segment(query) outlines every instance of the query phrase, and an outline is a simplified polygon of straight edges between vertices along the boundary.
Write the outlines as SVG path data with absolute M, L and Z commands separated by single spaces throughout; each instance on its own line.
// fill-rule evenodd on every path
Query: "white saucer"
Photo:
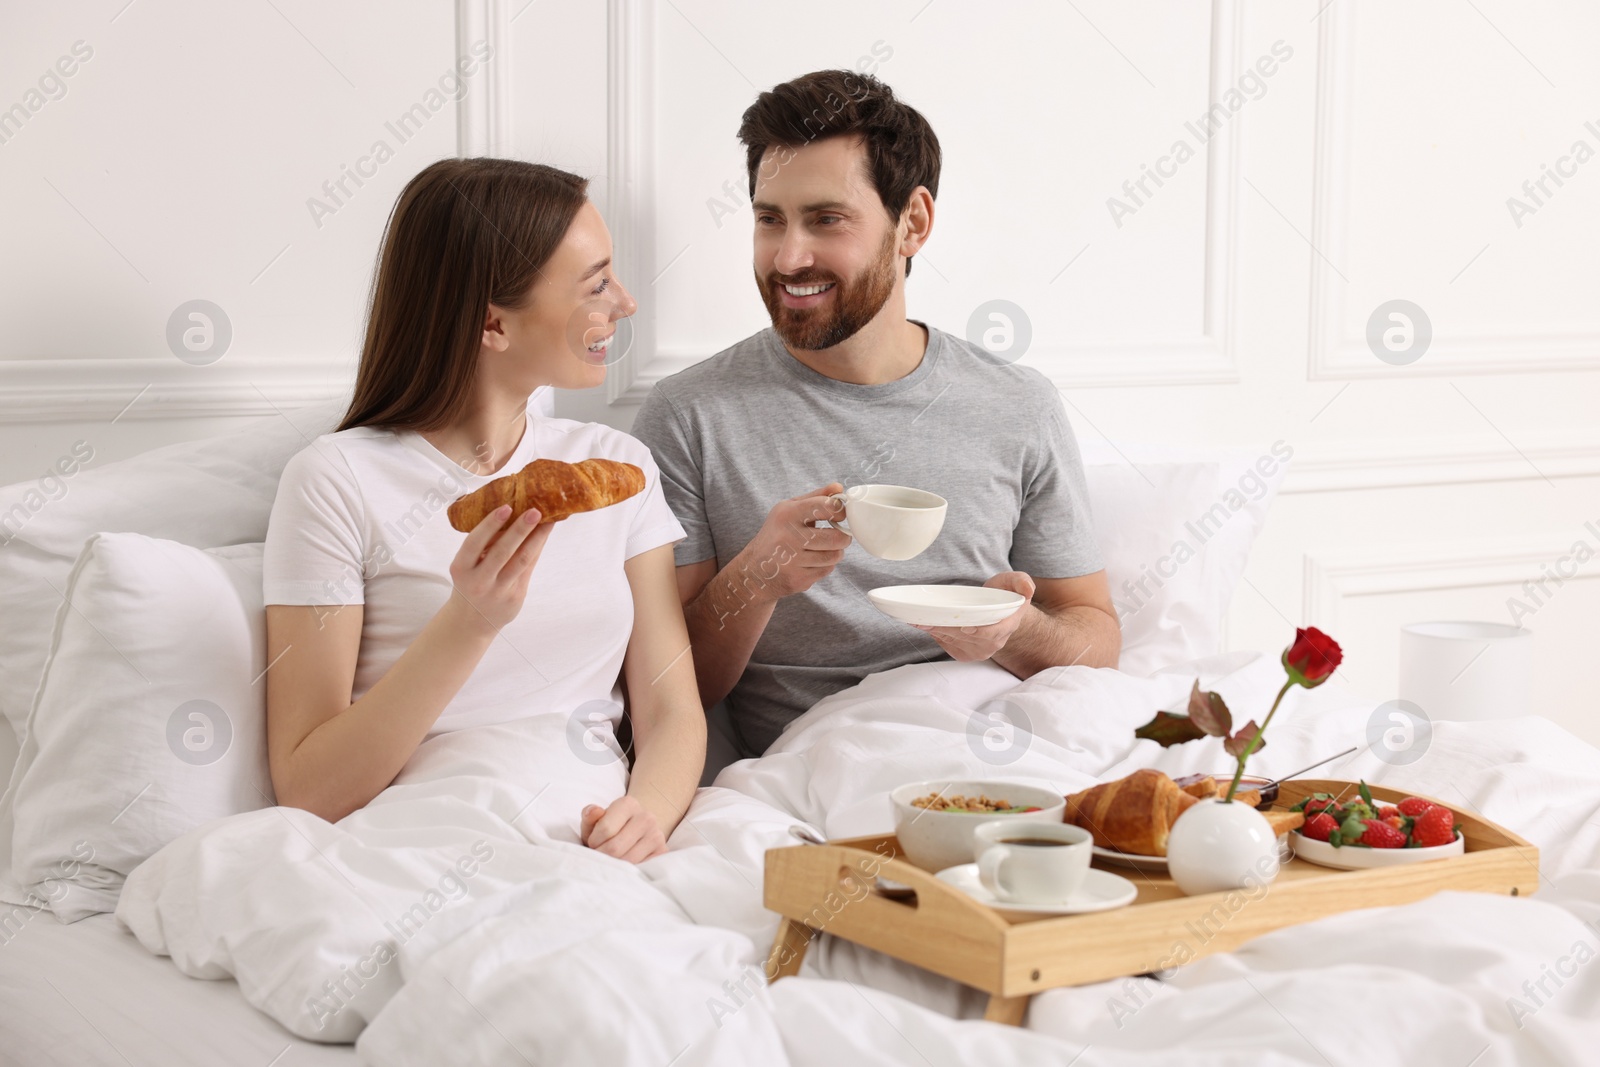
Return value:
M 1119 875 L 1090 868 L 1083 884 L 1078 891 L 1064 901 L 1053 903 L 1022 903 L 1001 900 L 989 891 L 979 879 L 976 862 L 947 868 L 938 872 L 936 877 L 966 893 L 974 899 L 999 911 L 1020 915 L 1052 916 L 1078 914 L 1109 910 L 1127 905 L 1137 897 L 1137 886 Z
M 953 585 L 903 585 L 876 588 L 868 591 L 869 598 L 881 611 L 900 621 L 923 626 L 985 626 L 1004 620 L 1026 603 L 1026 597 L 1008 590 L 979 586 Z
M 1092 850 L 1094 856 L 1110 864 L 1144 872 L 1165 873 L 1168 869 L 1168 859 L 1163 856 L 1149 856 L 1126 853 L 1116 850 L 1098 846 L 1094 846 Z

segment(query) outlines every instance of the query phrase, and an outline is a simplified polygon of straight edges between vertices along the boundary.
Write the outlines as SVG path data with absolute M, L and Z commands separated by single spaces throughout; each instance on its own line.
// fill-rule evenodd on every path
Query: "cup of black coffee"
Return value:
M 1063 823 L 1017 823 L 1003 820 L 981 823 L 973 833 L 980 882 L 1000 900 L 1016 903 L 1051 904 L 1064 902 L 1081 887 L 1087 875 L 1092 852 L 1092 834 L 1080 827 Z

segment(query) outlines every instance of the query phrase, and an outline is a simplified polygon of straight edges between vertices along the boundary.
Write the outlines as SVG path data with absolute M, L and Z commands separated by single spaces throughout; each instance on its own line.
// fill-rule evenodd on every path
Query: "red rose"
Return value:
M 1289 673 L 1291 681 L 1307 688 L 1315 687 L 1327 679 L 1342 662 L 1342 652 L 1336 641 L 1313 626 L 1302 629 L 1297 629 L 1295 641 L 1283 654 L 1283 665 Z

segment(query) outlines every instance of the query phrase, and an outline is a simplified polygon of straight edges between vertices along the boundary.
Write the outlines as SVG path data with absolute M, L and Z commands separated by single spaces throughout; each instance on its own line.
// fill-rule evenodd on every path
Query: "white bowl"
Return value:
M 934 626 L 985 626 L 1004 620 L 1026 603 L 1026 598 L 1012 591 L 988 587 L 955 585 L 904 585 L 877 588 L 869 591 L 868 596 L 879 609 L 894 618 L 913 625 Z
M 1289 833 L 1290 846 L 1299 858 L 1327 867 L 1346 870 L 1356 870 L 1405 865 L 1456 856 L 1464 854 L 1464 837 L 1458 832 L 1452 844 L 1429 847 L 1384 849 L 1358 846 L 1334 847 L 1328 843 L 1306 837 L 1297 830 Z
M 904 785 L 891 792 L 896 832 L 902 852 L 915 865 L 932 872 L 975 861 L 973 832 L 982 823 L 999 819 L 1021 822 L 1063 822 L 1065 806 L 1064 794 L 1049 789 L 998 780 L 931 780 Z M 930 793 L 940 793 L 945 796 L 978 795 L 1008 800 L 1017 806 L 1037 806 L 1042 810 L 1026 813 L 998 814 L 991 812 L 946 812 L 914 807 L 910 801 Z

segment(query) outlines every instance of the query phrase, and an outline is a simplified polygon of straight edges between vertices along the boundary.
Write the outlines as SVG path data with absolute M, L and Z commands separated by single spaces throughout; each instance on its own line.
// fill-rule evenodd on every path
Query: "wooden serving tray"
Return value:
M 819 932 L 833 934 L 961 982 L 991 995 L 985 1019 L 1020 1026 L 1031 994 L 1048 989 L 1164 970 L 1212 953 L 1231 950 L 1263 933 L 1349 910 L 1413 902 L 1445 889 L 1523 895 L 1537 890 L 1539 849 L 1495 824 L 1453 808 L 1465 839 L 1465 855 L 1388 868 L 1344 872 L 1292 858 L 1267 887 L 1185 897 L 1166 874 L 1109 866 L 1097 858 L 1095 864 L 1130 879 L 1140 890 L 1134 903 L 1114 911 L 1034 919 L 1010 917 L 979 902 L 904 859 L 894 835 L 841 839 L 824 846 L 804 845 L 768 850 L 765 857 L 764 905 L 784 917 L 765 966 L 769 983 L 798 972 L 811 939 Z M 1287 809 L 1314 791 L 1354 796 L 1358 784 L 1339 780 L 1303 779 L 1283 783 L 1276 805 Z M 910 885 L 916 896 L 896 900 L 875 889 L 878 876 Z M 1373 798 L 1395 803 L 1412 793 L 1370 785 Z

